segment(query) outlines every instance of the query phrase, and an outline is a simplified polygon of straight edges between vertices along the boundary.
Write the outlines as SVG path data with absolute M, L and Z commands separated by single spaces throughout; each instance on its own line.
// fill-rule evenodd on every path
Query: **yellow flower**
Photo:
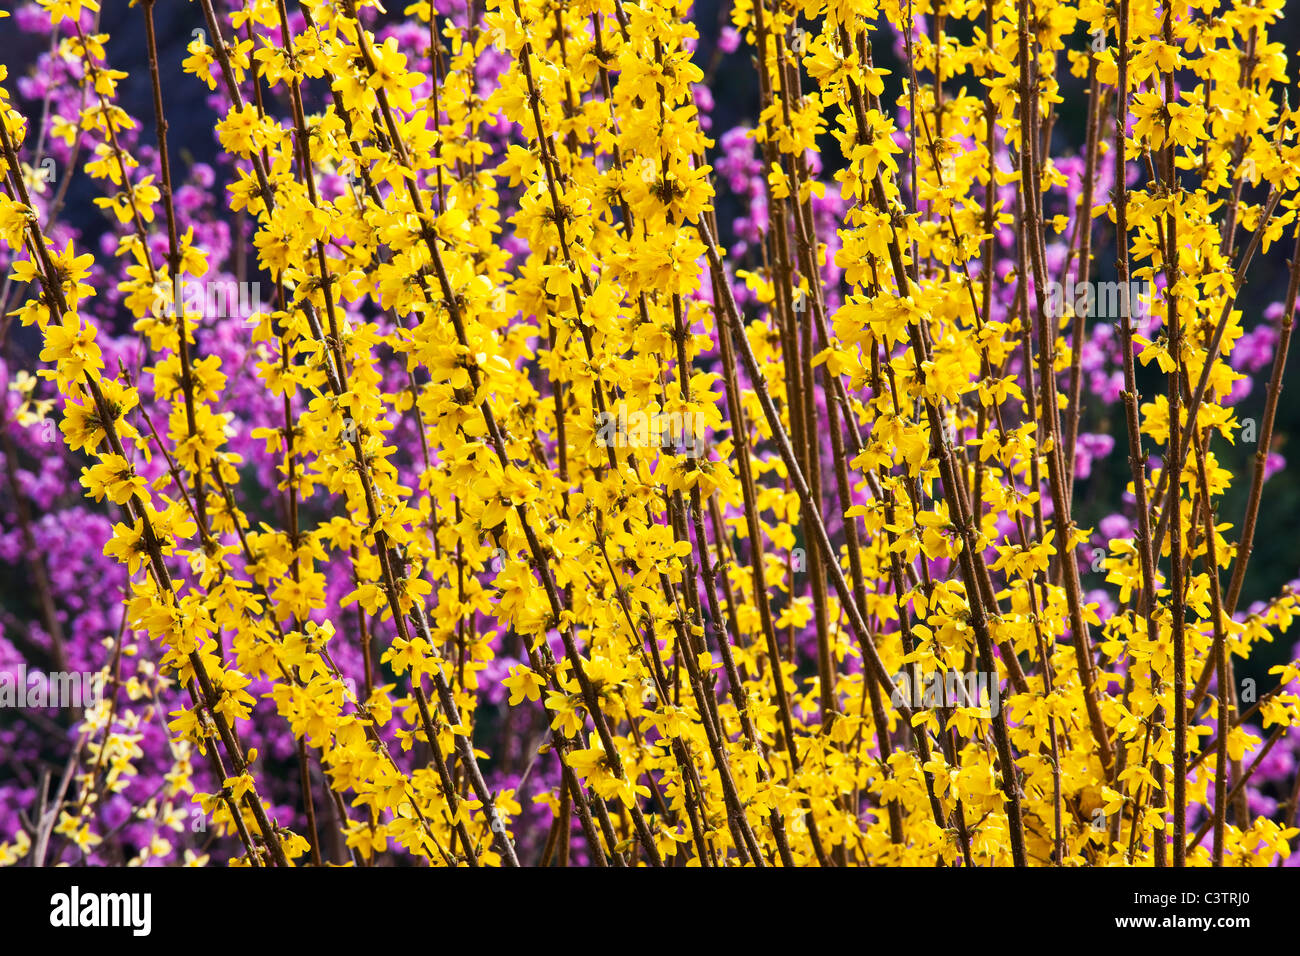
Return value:
M 511 668 L 510 676 L 501 681 L 510 693 L 509 702 L 511 706 L 516 706 L 524 700 L 537 701 L 545 682 L 541 677 L 526 668 L 517 665 Z
M 38 0 L 39 4 L 49 12 L 51 21 L 56 24 L 65 20 L 78 21 L 81 17 L 84 10 L 93 13 L 100 9 L 96 0 Z

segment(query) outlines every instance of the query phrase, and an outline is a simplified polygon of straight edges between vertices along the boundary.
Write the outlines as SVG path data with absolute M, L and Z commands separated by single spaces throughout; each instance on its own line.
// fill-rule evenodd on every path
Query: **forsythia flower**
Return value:
M 1280 646 L 1298 611 L 1300 582 L 1266 594 L 1251 552 L 1294 515 L 1269 479 L 1287 463 L 1282 395 L 1295 303 L 1258 300 L 1283 267 L 1300 286 L 1300 128 L 1287 103 L 1277 0 L 1167 9 L 1074 2 L 1024 4 L 732 4 L 723 37 L 703 40 L 685 0 L 413 4 L 375 17 L 377 3 L 252 0 L 203 20 L 181 60 L 153 55 L 124 82 L 90 0 L 38 0 L 55 37 L 34 78 L 15 85 L 0 67 L 0 254 L 7 279 L 4 444 L 13 569 L 6 614 L 32 609 L 31 644 L 108 679 L 107 698 L 61 709 L 60 736 L 20 718 L 9 762 L 44 761 L 71 739 L 67 779 L 46 838 L 0 831 L 0 864 L 515 865 L 1268 866 L 1289 856 L 1300 830 L 1275 794 L 1292 792 L 1300 669 Z M 215 101 L 216 163 L 179 138 L 173 112 L 198 97 Z M 126 6 L 154 41 L 151 3 Z M 0 782 L 0 808 L 31 797 Z

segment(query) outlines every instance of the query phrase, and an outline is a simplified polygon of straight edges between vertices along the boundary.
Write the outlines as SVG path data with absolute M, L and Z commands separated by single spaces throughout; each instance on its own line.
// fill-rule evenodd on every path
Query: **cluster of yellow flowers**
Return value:
M 1091 0 L 736 0 L 730 12 L 758 67 L 770 258 L 741 278 L 761 312 L 743 313 L 718 227 L 687 0 L 495 0 L 466 28 L 419 1 L 404 11 L 429 27 L 431 59 L 418 64 L 362 26 L 372 0 L 249 0 L 229 16 L 198 0 L 206 31 L 190 44 L 184 70 L 229 101 L 216 135 L 238 170 L 228 202 L 255 221 L 256 262 L 276 293 L 247 329 L 248 361 L 286 418 L 257 424 L 292 519 L 282 528 L 252 521 L 240 507 L 241 456 L 228 449 L 227 374 L 196 333 L 197 313 L 158 306 L 156 289 L 205 276 L 208 256 L 175 221 L 165 138 L 158 179 L 136 177 L 103 37 L 69 28 L 58 52 L 84 66 L 84 110 L 63 126 L 96 144 L 84 165 L 127 233 L 117 289 L 150 356 L 138 373 L 106 367 L 88 311 L 92 257 L 48 240 L 20 160 L 30 125 L 0 91 L 0 239 L 25 252 L 12 274 L 37 290 L 18 315 L 43 333 L 42 375 L 58 386 L 66 444 L 90 457 L 83 485 L 124 512 L 105 548 L 131 573 L 126 625 L 156 642 L 163 672 L 190 695 L 169 728 L 225 785 L 194 798 L 255 866 L 301 863 L 313 842 L 274 823 L 246 730 L 258 680 L 328 786 L 358 862 L 393 844 L 436 865 L 517 865 L 517 794 L 489 790 L 481 676 L 504 633 L 521 642 L 520 662 L 504 680 L 511 708 L 543 707 L 550 735 L 538 760 L 559 762 L 552 811 L 577 818 L 589 861 L 602 865 L 1133 865 L 1270 864 L 1299 831 L 1240 808 L 1251 777 L 1249 716 L 1277 740 L 1300 718 L 1293 663 L 1252 708 L 1237 699 L 1234 665 L 1289 626 L 1297 598 L 1288 591 L 1248 618 L 1237 615 L 1273 413 L 1260 440 L 1248 527 L 1235 532 L 1215 514 L 1231 479 L 1211 446 L 1235 438 L 1230 351 L 1242 332 L 1239 294 L 1252 260 L 1296 225 L 1300 138 L 1282 95 L 1286 57 L 1266 36 L 1282 0 L 1201 0 L 1179 7 Z M 1103 617 L 1082 586 L 1077 551 L 1091 536 L 1071 519 L 1084 315 L 1049 309 L 1043 192 L 1065 178 L 1049 151 L 1063 63 L 1088 85 L 1089 171 L 1079 215 L 1115 223 L 1119 280 L 1161 281 L 1162 335 L 1147 342 L 1123 314 L 1124 410 L 1138 533 L 1111 541 L 1104 565 L 1119 608 Z M 601 438 L 620 407 L 694 423 L 714 436 L 701 453 Z M 848 209 L 829 254 L 808 159 L 834 137 L 844 161 L 836 176 Z M 906 30 L 907 71 L 897 109 L 885 103 L 870 25 L 881 17 Z M 360 618 L 326 618 L 326 567 L 348 566 Z M 984 676 L 985 700 L 898 690 L 973 671 Z M 346 680 L 330 650 L 346 639 L 367 650 L 365 687 Z M 1014 226 L 1018 270 L 993 274 L 993 232 Z M 491 47 L 507 62 L 486 102 L 476 92 L 477 62 Z M 1168 375 L 1168 394 L 1138 394 L 1135 355 Z M 819 279 L 828 254 L 848 283 L 841 305 Z M 89 0 L 40 0 L 54 19 L 75 21 Z M 800 668 L 790 651 L 800 634 L 815 635 L 815 665 Z M 390 433 L 415 427 L 423 453 L 409 462 Z M 1002 284 L 1016 285 L 1019 308 L 994 314 L 989 302 Z M 1097 159 L 1119 148 L 1127 161 L 1102 183 Z M 494 138 L 498 115 L 522 131 L 523 146 Z M 298 521 L 305 502 L 326 502 L 320 522 Z M 500 242 L 507 228 L 527 247 L 512 259 Z M 370 641 L 397 684 L 371 672 Z M 158 456 L 166 468 L 151 482 L 136 467 Z M 347 188 L 329 199 L 324 177 L 347 176 Z M 913 16 L 931 17 L 933 36 L 914 34 Z M 160 119 L 166 91 L 151 63 Z M 396 749 L 428 755 L 416 770 Z

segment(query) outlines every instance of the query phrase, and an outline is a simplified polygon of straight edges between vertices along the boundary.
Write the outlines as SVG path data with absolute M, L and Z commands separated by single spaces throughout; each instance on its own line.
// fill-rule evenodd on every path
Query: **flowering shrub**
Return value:
M 0 721 L 0 861 L 11 864 L 850 865 L 1271 865 L 1289 858 L 1295 823 L 1299 661 L 1260 667 L 1261 648 L 1284 636 L 1297 609 L 1292 587 L 1243 608 L 1251 552 L 1280 460 L 1272 442 L 1300 279 L 1300 137 L 1286 97 L 1279 0 L 1155 2 L 899 0 L 851 4 L 734 0 L 719 36 L 702 45 L 687 0 L 437 0 L 386 12 L 375 0 L 195 0 L 181 73 L 159 53 L 155 0 L 127 10 L 148 62 L 112 63 L 95 0 L 37 0 L 0 26 L 42 49 L 29 76 L 0 75 L 0 238 L 6 251 L 3 559 L 7 581 L 0 663 L 44 694 L 58 672 L 99 673 L 104 692 L 74 708 L 6 710 Z M 200 86 L 217 116 L 209 163 L 167 131 L 178 90 Z M 757 74 L 753 126 L 717 129 L 722 62 Z M 1295 246 L 1284 300 L 1268 302 L 1275 243 Z M 97 247 L 72 211 L 85 191 L 105 223 Z M 1237 415 L 1254 383 L 1266 392 L 1262 415 Z

